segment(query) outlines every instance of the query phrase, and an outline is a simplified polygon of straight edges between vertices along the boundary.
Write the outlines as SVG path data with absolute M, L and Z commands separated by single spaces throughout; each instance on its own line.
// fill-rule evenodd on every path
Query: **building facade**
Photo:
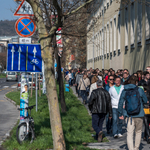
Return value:
M 146 66 L 150 66 L 150 0 L 135 0 L 137 1 L 131 0 L 128 1 L 124 0 L 95 0 L 94 5 L 97 6 L 89 18 L 87 25 L 87 69 L 92 68 L 106 69 L 113 68 L 114 70 L 127 68 L 131 73 L 140 69 L 145 71 Z

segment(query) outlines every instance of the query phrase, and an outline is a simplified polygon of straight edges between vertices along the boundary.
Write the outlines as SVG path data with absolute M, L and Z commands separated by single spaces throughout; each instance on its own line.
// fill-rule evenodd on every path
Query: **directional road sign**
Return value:
M 17 20 L 19 21 L 16 22 L 16 26 L 15 24 L 17 34 L 23 37 L 29 37 L 33 35 L 36 29 L 36 25 L 34 21 L 35 20 L 33 20 L 29 17 L 23 17 Z
M 41 52 L 41 48 L 40 44 L 8 44 L 7 61 L 7 71 L 24 72 L 42 72 L 42 61 Z

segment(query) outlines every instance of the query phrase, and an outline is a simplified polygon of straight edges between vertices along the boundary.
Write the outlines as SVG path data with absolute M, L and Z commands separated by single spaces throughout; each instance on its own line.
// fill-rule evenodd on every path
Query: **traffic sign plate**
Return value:
M 41 48 L 40 44 L 8 44 L 7 59 L 7 71 L 24 72 L 42 72 L 42 61 L 41 52 Z
M 23 0 L 14 14 L 14 16 L 34 16 L 32 8 L 30 4 L 24 0 Z
M 29 17 L 23 17 L 19 19 L 18 18 L 18 22 L 17 20 L 15 27 L 16 25 L 16 30 L 17 34 L 23 37 L 29 37 L 33 35 L 36 29 L 36 25 L 34 21 L 35 20 L 33 20 Z

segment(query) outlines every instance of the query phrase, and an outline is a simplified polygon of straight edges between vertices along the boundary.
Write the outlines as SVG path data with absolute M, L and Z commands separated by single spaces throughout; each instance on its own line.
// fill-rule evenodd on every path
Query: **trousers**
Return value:
M 131 119 L 129 116 L 127 127 L 127 143 L 129 150 L 139 150 L 139 148 L 141 141 L 142 128 L 143 124 L 143 118 L 132 118 L 132 125 L 131 123 Z M 135 130 L 135 145 L 133 145 L 133 138 L 134 128 Z

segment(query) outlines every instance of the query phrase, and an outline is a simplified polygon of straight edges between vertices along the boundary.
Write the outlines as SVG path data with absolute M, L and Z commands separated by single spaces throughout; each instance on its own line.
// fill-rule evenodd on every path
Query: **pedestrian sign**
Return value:
M 24 0 L 23 0 L 14 14 L 14 16 L 34 16 L 32 8 L 30 4 Z
M 36 29 L 36 25 L 34 21 L 29 17 L 23 17 L 17 20 L 19 21 L 16 22 L 16 26 L 15 24 L 17 34 L 23 37 L 29 37 L 33 35 Z
M 41 48 L 40 44 L 8 44 L 7 59 L 7 71 L 24 72 L 42 72 L 42 61 L 41 52 Z

